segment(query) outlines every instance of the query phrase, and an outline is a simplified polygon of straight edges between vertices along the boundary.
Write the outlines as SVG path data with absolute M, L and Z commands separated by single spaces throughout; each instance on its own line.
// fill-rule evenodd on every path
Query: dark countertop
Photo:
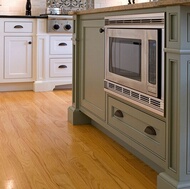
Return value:
M 48 16 L 44 14 L 45 15 L 34 16 L 20 15 L 0 15 L 0 18 L 32 18 L 30 19 L 38 18 L 36 19 L 43 18 L 47 18 Z

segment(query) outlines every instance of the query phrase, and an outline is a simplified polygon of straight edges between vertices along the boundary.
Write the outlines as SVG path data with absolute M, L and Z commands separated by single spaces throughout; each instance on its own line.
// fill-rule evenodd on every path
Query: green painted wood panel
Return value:
M 80 80 L 80 103 L 82 110 L 83 108 L 87 109 L 101 119 L 105 120 L 105 103 L 104 80 L 104 33 L 99 33 L 99 29 L 104 26 L 104 20 L 83 20 L 81 23 L 81 33 L 79 41 L 80 41 L 80 51 L 81 49 L 80 66 L 81 71 Z

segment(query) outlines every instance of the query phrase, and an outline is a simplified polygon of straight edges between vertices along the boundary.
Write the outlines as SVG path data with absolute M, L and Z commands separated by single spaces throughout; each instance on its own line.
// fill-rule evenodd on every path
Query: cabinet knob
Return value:
M 28 44 L 32 44 L 31 40 L 30 42 L 29 40 Z
M 146 133 L 150 135 L 156 136 L 157 134 L 155 129 L 151 126 L 147 126 L 144 131 Z
M 64 43 L 59 43 L 58 47 L 59 46 L 67 46 L 67 43 L 62 42 Z
M 105 29 L 104 28 L 100 28 L 99 31 L 101 33 L 105 32 Z
M 61 65 L 57 68 L 67 68 L 67 66 L 65 65 Z
M 114 114 L 116 116 L 120 118 L 123 118 L 124 116 L 121 110 L 117 110 Z
M 20 29 L 24 27 L 21 25 L 15 25 L 14 28 L 16 29 Z

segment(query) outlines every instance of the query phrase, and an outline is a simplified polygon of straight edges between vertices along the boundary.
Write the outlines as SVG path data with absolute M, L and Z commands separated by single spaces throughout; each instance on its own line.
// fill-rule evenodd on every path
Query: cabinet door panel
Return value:
M 71 77 L 72 75 L 72 59 L 63 59 L 53 58 L 55 59 L 50 59 L 50 76 L 51 78 L 55 78 L 62 77 L 62 78 L 67 77 Z
M 22 22 L 24 21 L 18 22 L 13 21 L 9 21 L 4 23 L 5 25 L 5 33 L 32 33 L 33 29 L 33 23 L 31 22 Z
M 4 72 L 5 70 L 4 78 L 7 79 L 26 78 L 31 78 L 32 76 L 32 37 L 5 37 L 5 59 Z
M 72 39 L 71 35 L 66 35 L 68 36 L 51 36 L 50 39 L 50 54 L 53 55 L 70 55 L 71 57 L 72 53 L 72 42 L 71 37 Z
M 80 53 L 81 55 L 81 68 L 82 72 L 81 77 L 81 106 L 87 109 L 94 114 L 104 120 L 105 120 L 105 103 L 104 80 L 104 34 L 100 33 L 99 30 L 104 25 L 104 21 L 94 20 L 92 21 L 83 21 L 82 24 L 82 30 L 81 37 L 82 41 L 81 46 L 82 53 Z
M 132 107 L 111 97 L 108 97 L 108 124 L 120 133 L 124 135 L 125 137 L 138 144 L 145 149 L 159 157 L 159 158 L 164 159 L 166 158 L 166 145 L 165 147 L 166 142 L 165 137 L 166 139 L 166 129 L 165 122 L 151 116 Z M 120 111 L 122 116 L 118 115 L 117 112 L 118 112 Z

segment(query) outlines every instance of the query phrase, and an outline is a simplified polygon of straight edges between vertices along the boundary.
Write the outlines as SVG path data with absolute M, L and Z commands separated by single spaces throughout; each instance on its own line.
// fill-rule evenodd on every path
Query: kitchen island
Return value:
M 75 30 L 73 40 L 73 52 L 74 56 L 73 61 L 73 104 L 69 109 L 69 121 L 76 125 L 79 124 L 92 124 L 104 132 L 125 147 L 134 154 L 148 164 L 158 172 L 157 189 L 190 189 L 190 118 L 189 114 L 190 110 L 190 90 L 190 68 L 189 64 L 190 60 L 190 1 L 184 0 L 179 1 L 167 0 L 159 0 L 161 1 L 146 3 L 121 6 L 75 12 Z M 105 92 L 104 87 L 104 62 L 105 56 L 104 49 L 104 45 L 105 36 L 102 32 L 105 25 L 105 17 L 110 16 L 143 14 L 146 13 L 165 13 L 165 46 L 164 50 L 165 56 L 164 63 L 165 67 L 164 72 L 165 78 L 164 83 L 165 87 L 164 100 L 164 115 L 159 115 L 153 112 L 121 98 L 116 95 Z M 157 135 L 152 137 L 144 132 L 147 125 L 151 125 L 156 131 Z M 119 109 L 124 115 L 119 117 L 114 113 Z

